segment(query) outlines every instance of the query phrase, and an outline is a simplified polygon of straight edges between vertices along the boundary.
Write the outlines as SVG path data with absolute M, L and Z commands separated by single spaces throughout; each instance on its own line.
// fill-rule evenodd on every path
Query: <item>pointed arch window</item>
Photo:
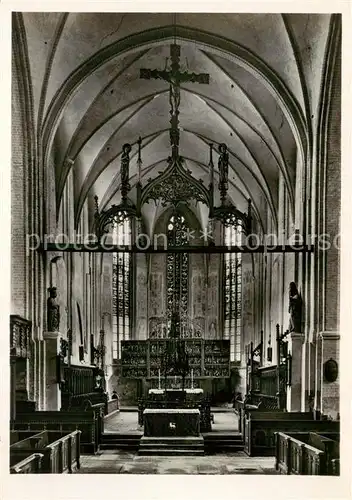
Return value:
M 230 340 L 230 357 L 231 361 L 240 361 L 241 351 L 242 306 L 242 264 L 241 253 L 224 253 L 224 279 L 225 283 L 224 294 L 224 338 Z M 243 238 L 243 228 L 239 220 L 236 224 L 225 226 L 224 232 L 224 246 L 241 245 Z
M 113 278 L 112 282 L 113 314 L 112 326 L 113 334 L 113 359 L 119 359 L 121 356 L 121 340 L 130 340 L 131 316 L 131 306 L 132 300 L 131 291 L 132 275 L 131 270 L 132 266 L 131 255 L 128 253 L 113 253 Z M 113 228 L 113 242 L 117 245 L 131 245 L 132 225 L 130 218 L 125 218 L 114 223 Z
M 177 312 L 181 321 L 186 321 L 188 314 L 188 286 L 189 264 L 189 253 L 171 253 L 167 254 L 167 308 L 168 324 L 170 329 L 172 312 Z M 172 214 L 168 222 L 167 229 L 167 237 L 168 247 L 173 246 L 182 246 L 188 244 L 188 236 L 189 228 L 183 216 L 177 212 Z

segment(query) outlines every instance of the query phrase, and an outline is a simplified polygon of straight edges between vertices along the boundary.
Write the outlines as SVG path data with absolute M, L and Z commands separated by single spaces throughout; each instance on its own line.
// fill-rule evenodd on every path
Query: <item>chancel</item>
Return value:
M 339 475 L 339 439 L 340 251 L 337 242 L 340 226 L 340 168 L 341 16 L 337 14 L 66 13 L 14 12 L 12 46 L 12 173 L 10 361 L 11 369 L 10 473 L 170 473 Z M 322 244 L 324 234 L 333 244 Z

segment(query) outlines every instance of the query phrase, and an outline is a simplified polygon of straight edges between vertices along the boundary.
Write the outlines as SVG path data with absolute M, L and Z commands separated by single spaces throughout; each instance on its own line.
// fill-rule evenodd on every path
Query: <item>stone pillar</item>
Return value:
M 339 333 L 326 331 L 319 334 L 321 341 L 321 354 L 320 365 L 321 381 L 321 412 L 326 415 L 334 419 L 338 418 L 339 410 L 339 394 L 340 390 L 339 383 L 339 351 L 340 337 Z M 331 365 L 336 365 L 335 375 L 331 379 L 332 374 Z
M 46 368 L 45 345 L 45 341 L 41 339 L 38 343 L 39 355 L 38 353 L 39 365 L 38 375 L 39 381 L 40 404 L 40 410 L 46 410 Z
M 300 333 L 293 332 L 288 335 L 288 352 L 291 356 L 291 385 L 287 387 L 287 411 L 296 412 L 301 411 L 302 376 L 302 355 L 304 336 Z
M 60 332 L 44 332 L 43 336 L 44 340 L 44 361 L 46 370 L 45 405 L 45 410 L 50 411 L 57 411 L 61 409 L 61 393 L 58 382 L 57 363 L 58 357 L 60 350 Z

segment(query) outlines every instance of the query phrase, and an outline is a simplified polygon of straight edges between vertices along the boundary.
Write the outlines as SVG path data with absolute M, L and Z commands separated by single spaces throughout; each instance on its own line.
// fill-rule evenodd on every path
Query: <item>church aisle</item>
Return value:
M 175 456 L 151 456 L 147 457 L 121 451 L 115 451 L 109 450 L 100 453 L 100 455 L 83 455 L 81 461 L 81 468 L 77 473 L 84 474 L 188 474 L 216 474 L 220 475 L 229 474 L 254 474 L 269 475 L 278 474 L 275 470 L 275 457 L 249 457 L 243 452 L 239 452 L 232 454 L 223 454 L 204 456 L 181 457 Z

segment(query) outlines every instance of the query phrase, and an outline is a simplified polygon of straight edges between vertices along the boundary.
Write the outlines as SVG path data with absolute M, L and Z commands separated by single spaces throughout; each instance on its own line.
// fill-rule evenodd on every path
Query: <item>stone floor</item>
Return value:
M 274 462 L 274 457 L 249 457 L 243 452 L 239 452 L 232 454 L 220 454 L 208 456 L 190 456 L 186 457 L 172 456 L 142 456 L 122 451 L 106 450 L 95 456 L 89 455 L 82 456 L 81 461 L 81 468 L 77 473 L 86 474 L 190 474 L 262 474 L 276 474 Z
M 140 456 L 136 453 L 117 450 L 104 450 L 98 455 L 83 455 L 81 459 L 81 468 L 78 473 L 85 474 L 100 473 L 113 474 L 234 474 L 276 474 L 274 457 L 261 457 L 255 458 L 249 457 L 243 452 L 230 453 L 205 456 Z M 121 411 L 106 419 L 104 426 L 104 433 L 143 433 L 143 428 L 138 426 L 137 411 Z M 227 433 L 237 433 L 237 416 L 231 411 L 214 412 L 214 423 L 212 427 L 212 432 Z

